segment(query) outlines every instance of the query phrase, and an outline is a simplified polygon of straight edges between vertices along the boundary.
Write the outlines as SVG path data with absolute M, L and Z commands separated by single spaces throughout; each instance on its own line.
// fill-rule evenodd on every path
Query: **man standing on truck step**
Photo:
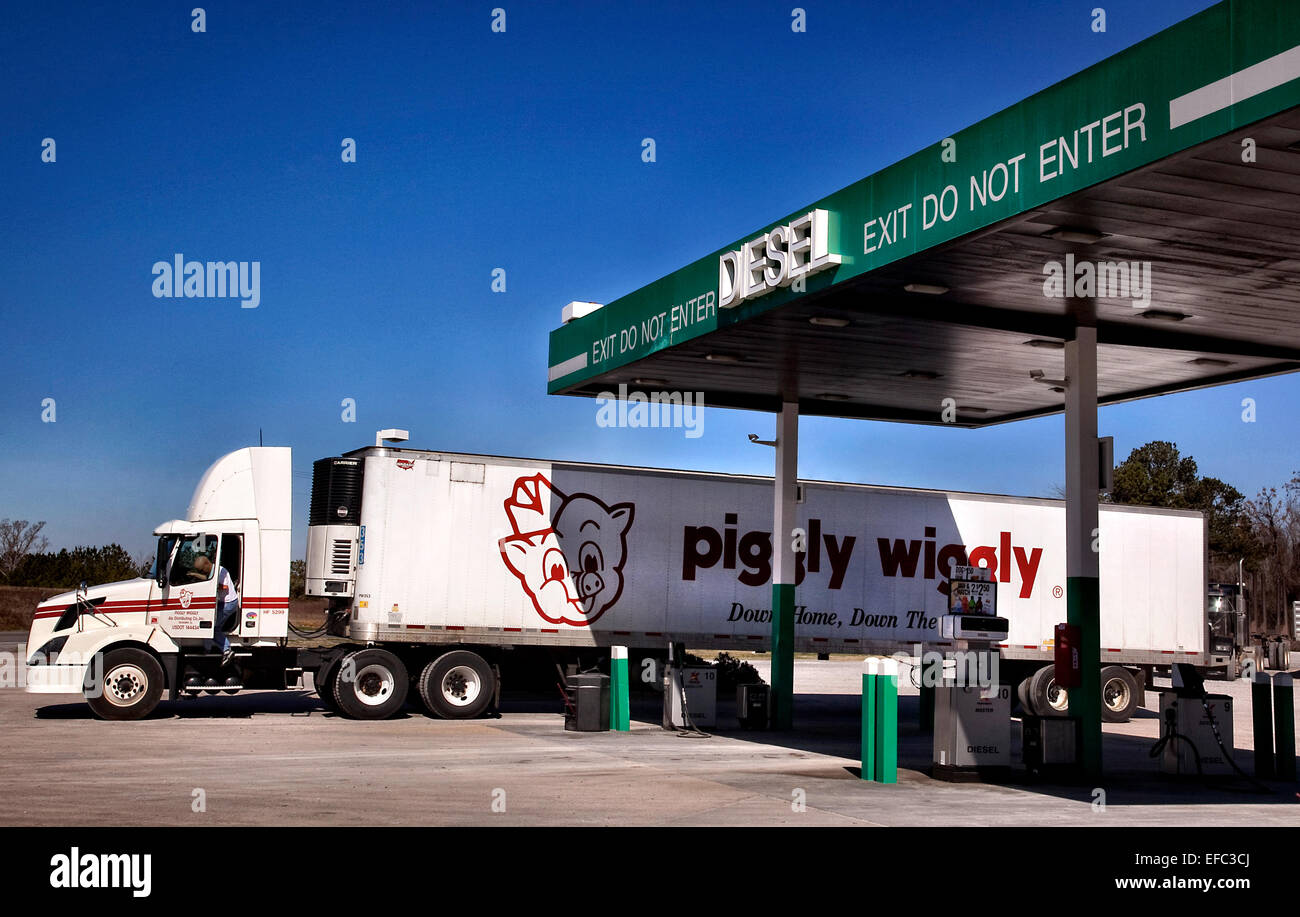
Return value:
M 216 590 L 216 605 L 217 613 L 214 620 L 214 641 L 222 654 L 221 665 L 226 666 L 234 656 L 225 627 L 230 621 L 231 615 L 238 615 L 239 609 L 238 596 L 229 573 L 224 567 L 218 567 Z M 208 557 L 201 555 L 194 562 L 195 571 L 206 576 L 211 575 L 212 563 Z

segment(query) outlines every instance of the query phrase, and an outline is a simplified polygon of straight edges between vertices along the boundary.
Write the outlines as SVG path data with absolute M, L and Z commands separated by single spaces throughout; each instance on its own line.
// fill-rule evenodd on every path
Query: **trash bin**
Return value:
M 1054 771 L 1069 772 L 1078 767 L 1081 744 L 1081 719 L 1069 717 L 1043 717 L 1024 715 L 1022 719 L 1022 759 L 1028 771 L 1042 774 Z
M 610 715 L 610 678 L 602 673 L 567 676 L 567 698 L 565 720 L 565 729 L 571 731 L 608 731 Z

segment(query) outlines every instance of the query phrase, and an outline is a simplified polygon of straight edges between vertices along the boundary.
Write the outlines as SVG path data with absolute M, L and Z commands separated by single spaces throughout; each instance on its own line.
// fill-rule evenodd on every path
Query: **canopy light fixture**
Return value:
M 904 290 L 911 293 L 930 295 L 942 295 L 949 292 L 949 287 L 937 284 L 917 283 L 909 283 L 904 285 Z
M 1052 379 L 1046 378 L 1043 370 L 1039 369 L 1029 370 L 1029 376 L 1033 381 L 1047 385 L 1055 392 L 1064 392 L 1065 388 L 1068 384 L 1068 378 L 1064 379 Z
M 840 402 L 850 400 L 849 396 L 841 393 L 827 392 L 816 394 L 814 397 L 819 400 Z
M 656 388 L 668 386 L 668 381 L 657 378 L 638 378 L 632 379 L 633 385 Z
M 1075 227 L 1060 227 L 1046 233 L 1045 236 L 1054 240 L 1076 244 L 1091 245 L 1096 243 L 1105 238 L 1105 234 L 1092 230 Z
M 1044 349 L 1063 350 L 1065 346 L 1064 341 L 1057 341 L 1046 339 L 1033 339 L 1023 342 L 1027 346 Z
M 1140 313 L 1138 317 L 1149 320 L 1168 322 L 1180 322 L 1190 317 L 1187 314 L 1175 311 L 1155 309 L 1148 309 Z
M 743 361 L 737 355 L 726 353 L 707 353 L 705 359 L 710 362 L 728 364 L 737 364 Z
M 1203 357 L 1198 357 L 1187 362 L 1193 365 L 1211 367 L 1209 366 L 1224 367 L 1232 365 L 1232 361 L 1215 358 Z
M 967 406 L 960 406 L 957 411 L 960 413 L 985 414 L 990 413 L 990 409 L 985 407 Z
M 900 374 L 901 377 L 913 380 L 933 381 L 943 377 L 941 374 L 933 371 L 919 370 L 911 369 Z
M 812 316 L 808 320 L 811 325 L 822 327 L 843 328 L 850 324 L 849 320 L 842 318 L 827 316 Z

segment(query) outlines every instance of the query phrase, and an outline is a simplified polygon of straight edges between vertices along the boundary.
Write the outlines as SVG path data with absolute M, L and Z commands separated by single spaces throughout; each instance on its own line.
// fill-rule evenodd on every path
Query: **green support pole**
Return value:
M 897 710 L 898 686 L 898 665 L 897 660 L 887 659 L 881 663 L 881 674 L 877 679 L 876 702 L 877 706 L 876 723 L 876 781 L 891 785 L 897 782 L 897 739 L 898 733 Z
M 610 729 L 616 731 L 630 731 L 630 690 L 628 660 L 628 650 L 626 646 L 612 646 L 611 672 Z
M 1080 720 L 1080 769 L 1087 780 L 1100 780 L 1102 768 L 1102 744 L 1100 666 L 1100 558 L 1107 547 L 1099 539 L 1099 453 L 1097 431 L 1097 337 L 1095 300 L 1084 298 L 1070 303 L 1075 326 L 1064 346 L 1065 369 L 1066 575 L 1066 620 L 1080 629 L 1081 684 L 1068 692 L 1070 717 Z
M 772 724 L 773 730 L 790 730 L 793 726 L 793 700 L 795 583 L 797 571 L 793 532 L 798 527 L 797 509 L 798 402 L 783 402 L 776 421 L 772 554 L 771 676 Z
M 1253 738 L 1255 769 L 1255 776 L 1260 779 L 1271 779 L 1274 774 L 1274 760 L 1270 689 L 1270 678 L 1266 673 L 1257 671 L 1254 676 L 1251 687 Z
M 780 730 L 792 729 L 793 699 L 794 587 L 790 584 L 777 584 L 772 587 L 771 695 L 772 701 L 772 728 Z
M 1099 579 L 1094 577 L 1068 577 L 1067 582 L 1067 622 L 1080 627 L 1081 637 L 1080 655 L 1081 669 L 1080 687 L 1068 693 L 1069 715 L 1081 721 L 1081 766 L 1085 775 L 1092 777 L 1100 777 L 1102 754 L 1100 659 L 1100 630 Z
M 861 766 L 860 777 L 864 780 L 873 781 L 876 777 L 876 720 L 877 706 L 876 693 L 878 680 L 879 664 L 875 658 L 868 658 L 865 662 L 862 680 L 861 715 L 862 720 L 861 737 Z
M 1273 707 L 1276 750 L 1276 771 L 1277 779 L 1294 783 L 1297 779 L 1296 760 L 1293 679 L 1289 674 L 1279 673 L 1273 677 Z

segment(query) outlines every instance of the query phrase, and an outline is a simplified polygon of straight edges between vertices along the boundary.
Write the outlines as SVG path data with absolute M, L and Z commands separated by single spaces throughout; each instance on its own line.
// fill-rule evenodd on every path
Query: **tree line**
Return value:
M 54 552 L 46 551 L 49 541 L 39 534 L 45 523 L 29 523 L 25 520 L 10 521 L 0 519 L 0 583 L 13 586 L 72 588 L 83 581 L 92 584 L 120 581 L 147 574 L 152 561 L 146 559 L 135 559 L 121 546 L 115 543 L 99 547 L 81 546 Z
M 47 551 L 48 541 L 41 533 L 45 523 L 20 520 L 0 519 L 0 585 L 73 589 L 83 581 L 91 585 L 118 581 L 150 575 L 154 559 L 149 551 L 134 558 L 118 543 L 98 547 L 84 546 L 52 552 Z M 290 597 L 297 598 L 305 595 L 305 560 L 294 560 L 290 566 Z

